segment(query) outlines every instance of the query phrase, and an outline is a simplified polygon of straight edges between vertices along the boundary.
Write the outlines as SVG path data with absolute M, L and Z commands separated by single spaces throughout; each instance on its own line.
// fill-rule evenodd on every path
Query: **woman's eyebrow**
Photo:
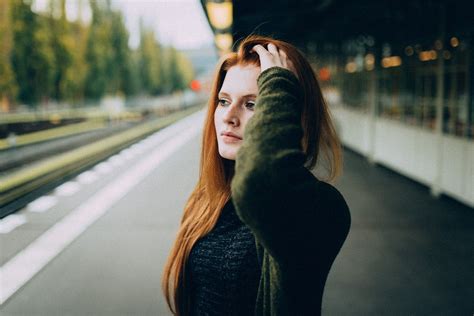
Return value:
M 246 94 L 248 95 L 244 95 L 243 97 L 257 97 L 256 94 Z M 223 95 L 230 96 L 228 93 L 221 91 L 223 92 L 219 92 L 219 95 Z

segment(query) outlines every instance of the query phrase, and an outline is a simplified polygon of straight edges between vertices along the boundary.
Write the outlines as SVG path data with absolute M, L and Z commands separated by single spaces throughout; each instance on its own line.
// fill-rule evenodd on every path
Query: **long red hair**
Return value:
M 185 206 L 176 239 L 170 253 L 163 272 L 162 287 L 166 301 L 173 315 L 183 316 L 189 314 L 190 306 L 190 300 L 186 290 L 190 287 L 186 276 L 186 262 L 193 245 L 201 238 L 211 231 L 217 221 L 223 207 L 230 197 L 230 185 L 234 170 L 234 161 L 222 158 L 219 154 L 214 122 L 214 112 L 218 103 L 218 93 L 222 85 L 227 71 L 232 67 L 238 65 L 242 66 L 253 65 L 260 67 L 259 56 L 249 50 L 258 43 L 265 47 L 270 43 L 285 51 L 289 59 L 293 64 L 304 92 L 304 103 L 301 120 L 303 130 L 302 149 L 306 156 L 306 167 L 312 169 L 316 164 L 321 153 L 323 153 L 327 163 L 328 177 L 324 180 L 331 181 L 337 178 L 342 172 L 342 154 L 341 145 L 334 128 L 330 114 L 314 72 L 309 63 L 300 51 L 291 44 L 271 38 L 257 35 L 250 35 L 239 43 L 238 51 L 227 54 L 220 59 L 216 68 L 203 131 L 202 148 L 198 181 Z

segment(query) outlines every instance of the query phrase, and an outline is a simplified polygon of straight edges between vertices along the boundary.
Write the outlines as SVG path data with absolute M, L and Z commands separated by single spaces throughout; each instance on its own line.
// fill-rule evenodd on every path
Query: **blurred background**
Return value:
M 323 315 L 472 315 L 474 311 L 474 167 L 474 5 L 466 1 L 430 0 L 394 1 L 302 0 L 250 0 L 0 0 L 0 299 L 2 315 L 170 315 L 160 289 L 161 271 L 176 234 L 183 207 L 198 178 L 201 132 L 215 66 L 220 56 L 236 49 L 240 41 L 249 34 L 267 35 L 292 43 L 308 58 L 318 79 L 344 147 L 344 173 L 334 185 L 343 194 L 352 212 L 351 231 L 328 277 L 323 302 Z M 314 174 L 325 175 L 322 166 Z

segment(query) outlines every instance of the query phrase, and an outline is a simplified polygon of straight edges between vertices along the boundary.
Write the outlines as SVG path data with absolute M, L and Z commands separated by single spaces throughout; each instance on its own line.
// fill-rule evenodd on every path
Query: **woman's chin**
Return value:
M 231 160 L 235 160 L 236 154 L 236 149 L 228 149 L 230 150 L 226 150 L 220 151 L 220 156 L 226 159 Z

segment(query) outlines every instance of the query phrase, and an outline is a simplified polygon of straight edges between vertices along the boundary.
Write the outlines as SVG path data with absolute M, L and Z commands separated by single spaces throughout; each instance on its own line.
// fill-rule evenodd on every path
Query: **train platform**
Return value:
M 161 292 L 160 283 L 164 264 L 176 234 L 184 205 L 197 180 L 200 152 L 201 127 L 205 113 L 200 111 L 150 136 L 30 204 L 10 218 L 10 224 L 3 220 L 0 226 L 1 301 L 0 314 L 7 316 L 32 315 L 170 315 Z M 428 188 L 381 166 L 371 164 L 364 158 L 349 150 L 344 150 L 344 175 L 335 185 L 344 196 L 351 210 L 352 224 L 348 237 L 329 274 L 323 298 L 322 315 L 470 315 L 474 314 L 474 275 L 471 270 L 474 263 L 474 209 L 444 196 L 438 199 L 432 197 Z

